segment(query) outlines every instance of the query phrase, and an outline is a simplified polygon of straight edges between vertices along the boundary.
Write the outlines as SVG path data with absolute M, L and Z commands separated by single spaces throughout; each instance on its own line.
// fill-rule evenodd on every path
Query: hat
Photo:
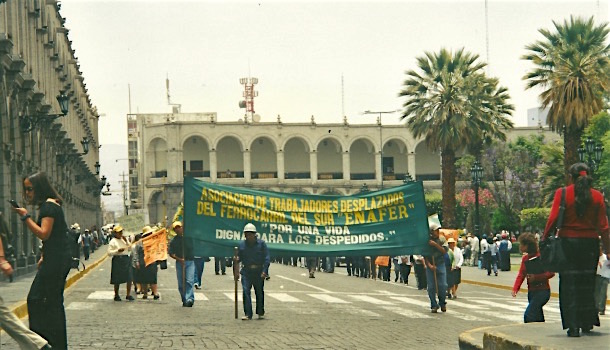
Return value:
M 79 224 L 78 223 L 74 223 L 72 226 L 73 229 L 75 229 L 79 230 L 80 228 Z
M 143 235 L 152 233 L 153 231 L 153 229 L 149 226 L 145 226 L 144 228 L 143 226 L 142 233 Z
M 174 229 L 179 226 L 182 227 L 182 225 L 183 227 L 182 222 L 178 221 L 174 221 L 176 222 L 173 222 L 172 227 Z
M 494 242 L 495 240 L 499 240 L 498 239 L 497 237 L 493 237 Z
M 123 231 L 123 230 L 122 226 L 118 225 L 116 225 L 113 229 L 114 232 L 118 233 Z
M 431 230 L 437 230 L 441 228 L 441 225 L 437 223 L 433 222 L 429 224 L 430 231 Z
M 471 233 L 467 233 L 467 237 L 472 237 L 472 234 Z
M 246 224 L 243 230 L 244 233 L 249 232 L 251 232 L 256 233 L 257 231 L 256 226 L 251 223 L 247 223 L 249 224 Z
M 448 243 L 456 243 L 455 239 L 452 237 L 450 237 L 447 242 Z
M 85 229 L 84 232 L 90 232 L 89 229 Z

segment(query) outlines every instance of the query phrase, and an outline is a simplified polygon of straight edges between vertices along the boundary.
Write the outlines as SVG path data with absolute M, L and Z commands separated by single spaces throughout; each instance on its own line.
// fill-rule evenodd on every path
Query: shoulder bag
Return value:
M 562 188 L 561 202 L 558 215 L 556 222 L 556 227 L 554 235 L 550 235 L 544 240 L 540 242 L 540 252 L 542 264 L 547 271 L 554 272 L 561 272 L 567 261 L 562 246 L 561 238 L 559 236 L 559 231 L 562 227 L 565 208 L 566 188 Z

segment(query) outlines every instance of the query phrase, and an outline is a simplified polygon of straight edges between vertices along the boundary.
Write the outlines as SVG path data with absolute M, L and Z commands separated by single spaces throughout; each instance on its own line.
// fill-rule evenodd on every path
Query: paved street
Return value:
M 196 292 L 196 302 L 193 308 L 182 308 L 177 289 L 174 266 L 170 264 L 169 269 L 159 271 L 160 300 L 113 301 L 112 288 L 109 284 L 110 258 L 106 260 L 66 291 L 66 306 L 70 349 L 98 348 L 169 349 L 203 348 L 218 349 L 373 349 L 381 346 L 393 348 L 457 348 L 458 334 L 477 327 L 521 323 L 523 311 L 527 302 L 525 292 L 513 300 L 508 290 L 465 283 L 459 287 L 459 299 L 449 301 L 447 313 L 430 314 L 427 294 L 413 287 L 415 280 L 411 274 L 410 286 L 346 276 L 344 268 L 338 268 L 334 274 L 316 273 L 316 279 L 309 279 L 304 268 L 272 264 L 270 270 L 272 277 L 266 284 L 266 320 L 243 321 L 234 319 L 233 282 L 230 268 L 225 276 L 214 274 L 213 263 L 207 263 L 204 274 L 204 288 Z M 499 277 L 489 277 L 481 270 L 466 266 L 463 279 L 490 281 L 510 280 L 516 271 L 502 273 Z M 545 310 L 547 323 L 556 323 L 558 337 L 562 335 L 557 298 L 553 298 Z M 14 349 L 18 346 L 4 333 L 1 339 L 2 349 Z M 606 315 L 601 321 L 607 324 L 610 320 Z M 243 316 L 239 302 L 239 317 Z M 97 258 L 104 255 L 97 251 Z M 124 300 L 124 287 L 121 292 Z

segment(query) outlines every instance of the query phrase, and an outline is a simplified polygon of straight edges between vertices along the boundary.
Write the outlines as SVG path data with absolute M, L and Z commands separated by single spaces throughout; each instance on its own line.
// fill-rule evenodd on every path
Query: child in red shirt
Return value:
M 544 322 L 543 306 L 550 300 L 550 286 L 548 280 L 556 274 L 552 272 L 545 271 L 540 260 L 540 255 L 536 238 L 532 233 L 524 233 L 519 236 L 520 250 L 524 255 L 522 259 L 521 265 L 512 290 L 512 297 L 516 296 L 525 278 L 527 278 L 528 292 L 528 305 L 524 314 L 524 323 L 535 322 Z

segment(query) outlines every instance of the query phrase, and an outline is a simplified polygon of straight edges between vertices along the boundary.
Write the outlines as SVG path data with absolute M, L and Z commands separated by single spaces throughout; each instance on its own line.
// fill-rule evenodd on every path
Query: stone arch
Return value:
M 343 172 L 343 149 L 341 141 L 334 136 L 327 136 L 319 141 L 316 148 L 317 159 L 318 179 L 323 180 L 342 179 L 344 175 Z
M 153 137 L 149 142 L 146 148 L 146 155 L 149 160 L 148 170 L 153 178 L 167 177 L 167 173 L 168 159 L 167 160 L 168 146 L 167 141 L 161 137 Z
M 197 134 L 191 134 L 184 139 L 184 143 L 182 145 L 182 168 L 184 176 L 201 177 L 210 177 L 210 156 L 209 154 L 210 148 L 208 140 L 204 136 Z
M 251 179 L 257 179 L 276 178 L 278 177 L 277 170 L 277 149 L 276 144 L 272 137 L 265 135 L 258 135 L 251 142 L 249 147 L 250 151 L 251 173 Z
M 244 147 L 239 137 L 235 135 L 226 134 L 217 140 L 216 147 L 216 157 L 217 161 L 218 177 L 223 178 L 232 178 L 236 177 L 240 178 L 244 178 L 244 158 L 243 153 Z
M 307 139 L 300 136 L 293 136 L 286 140 L 282 146 L 284 157 L 284 173 L 285 179 L 307 179 L 311 178 L 310 153 L 312 148 Z
M 375 149 L 374 141 L 367 137 L 354 138 L 350 144 L 349 152 L 350 162 L 350 180 L 360 180 L 375 179 L 376 164 Z

